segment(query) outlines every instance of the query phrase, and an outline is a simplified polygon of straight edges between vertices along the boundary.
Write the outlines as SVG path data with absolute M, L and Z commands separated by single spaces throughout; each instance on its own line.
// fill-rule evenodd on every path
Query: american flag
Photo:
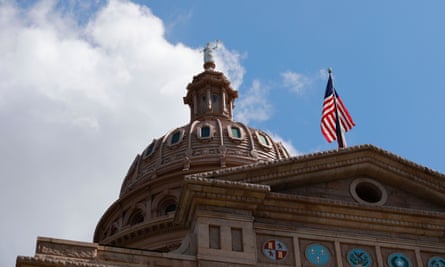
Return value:
M 347 132 L 355 126 L 355 124 L 353 120 L 340 97 L 336 91 L 333 85 L 332 77 L 331 73 L 331 69 L 329 69 L 329 77 L 326 89 L 323 105 L 321 124 L 321 129 L 322 133 L 326 139 L 329 143 L 337 139 L 339 147 L 345 147 L 346 143 L 344 139 L 343 132 Z

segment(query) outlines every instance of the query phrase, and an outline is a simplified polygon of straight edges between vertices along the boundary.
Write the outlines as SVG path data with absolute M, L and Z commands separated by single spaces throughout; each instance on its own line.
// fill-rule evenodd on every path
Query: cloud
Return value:
M 265 86 L 258 80 L 254 80 L 250 88 L 249 87 L 245 93 L 243 93 L 236 105 L 237 110 L 235 115 L 237 120 L 247 123 L 253 120 L 260 121 L 264 121 L 269 119 L 272 113 L 272 106 L 268 101 L 268 97 L 269 87 Z
M 275 133 L 268 132 L 268 133 L 272 138 L 275 142 L 281 142 L 286 148 L 290 155 L 291 156 L 295 156 L 302 155 L 303 153 L 297 150 L 293 145 L 291 141 L 292 140 L 285 140 L 279 135 Z
M 241 65 L 240 61 L 246 57 L 246 54 L 241 54 L 237 51 L 233 50 L 229 50 L 225 47 L 223 43 L 219 43 L 218 47 L 215 51 L 215 59 L 217 66 L 218 70 L 224 72 L 230 81 L 233 88 L 236 90 L 241 86 L 245 72 L 245 68 Z
M 287 71 L 288 72 L 281 73 L 281 74 L 283 85 L 292 91 L 298 94 L 302 94 L 305 90 L 307 90 L 308 86 L 311 82 L 309 78 L 302 74 L 296 73 L 295 72 Z
M 188 123 L 189 110 L 181 101 L 186 92 L 186 87 L 194 75 L 202 71 L 202 55 L 199 50 L 180 43 L 172 44 L 165 39 L 165 28 L 162 21 L 151 13 L 151 9 L 126 1 L 111 0 L 104 4 L 92 5 L 98 8 L 82 19 L 70 8 L 61 8 L 62 1 L 39 1 L 25 9 L 10 1 L 0 1 L 0 123 L 2 127 L 0 145 L 1 192 L 2 236 L 4 241 L 0 248 L 0 266 L 13 266 L 16 255 L 33 255 L 36 235 L 78 240 L 91 241 L 95 225 L 105 210 L 118 196 L 120 184 L 135 154 L 140 153 L 151 140 L 161 136 L 172 128 Z M 222 46 L 216 55 L 217 69 L 226 71 L 236 89 L 242 83 L 244 71 L 240 64 L 241 55 Z M 92 7 L 81 5 L 83 11 Z

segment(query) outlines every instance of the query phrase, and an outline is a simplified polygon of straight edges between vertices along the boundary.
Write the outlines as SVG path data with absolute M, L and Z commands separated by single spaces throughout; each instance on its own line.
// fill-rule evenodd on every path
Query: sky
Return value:
M 444 73 L 445 51 L 444 16 L 445 2 L 440 0 L 422 1 L 354 1 L 350 0 L 280 1 L 234 1 L 174 0 L 168 1 L 82 0 L 0 0 L 0 152 L 0 205 L 1 219 L 0 266 L 14 266 L 16 255 L 34 256 L 36 237 L 41 236 L 90 242 L 97 222 L 109 205 L 117 199 L 122 181 L 132 161 L 153 139 L 189 122 L 189 109 L 181 102 L 191 78 L 203 70 L 202 50 L 208 42 L 221 41 L 215 52 L 217 70 L 225 73 L 239 94 L 234 112 L 236 120 L 266 131 L 285 144 L 293 155 L 309 154 L 338 148 L 335 143 L 327 143 L 320 131 L 321 108 L 327 80 L 327 68 L 332 67 L 335 86 L 357 126 L 345 135 L 348 146 L 371 144 L 439 172 L 445 173 L 445 121 L 442 108 L 445 97 Z

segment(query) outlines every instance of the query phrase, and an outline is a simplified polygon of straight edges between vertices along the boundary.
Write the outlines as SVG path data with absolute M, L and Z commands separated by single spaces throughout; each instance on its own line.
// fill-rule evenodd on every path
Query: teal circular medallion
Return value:
M 388 265 L 391 267 L 412 267 L 411 262 L 407 256 L 402 253 L 392 253 L 388 258 Z
M 369 254 L 364 250 L 359 248 L 355 248 L 355 249 L 350 250 L 347 255 L 347 259 L 349 264 L 353 267 L 369 267 L 371 264 L 371 258 Z
M 315 265 L 324 265 L 328 263 L 330 259 L 330 255 L 329 251 L 325 246 L 318 244 L 314 244 L 307 246 L 305 253 L 306 258 L 310 261 L 309 262 Z
M 430 258 L 428 262 L 428 267 L 445 267 L 445 259 L 441 257 L 437 256 Z

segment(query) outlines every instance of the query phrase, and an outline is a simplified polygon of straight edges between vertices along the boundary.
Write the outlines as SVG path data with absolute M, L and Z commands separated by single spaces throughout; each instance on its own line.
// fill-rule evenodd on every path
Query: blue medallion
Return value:
M 359 248 L 355 248 L 355 249 L 350 250 L 347 255 L 347 259 L 349 263 L 352 267 L 369 267 L 371 264 L 371 258 L 369 254 L 364 250 Z
M 392 253 L 388 258 L 388 265 L 391 267 L 412 267 L 411 262 L 407 256 L 402 253 Z
M 428 262 L 428 267 L 445 267 L 445 259 L 441 257 L 437 256 L 430 258 Z
M 315 265 L 324 265 L 328 263 L 330 259 L 330 255 L 329 251 L 325 246 L 318 244 L 312 244 L 307 247 L 305 253 L 306 257 L 309 261 L 311 263 Z

